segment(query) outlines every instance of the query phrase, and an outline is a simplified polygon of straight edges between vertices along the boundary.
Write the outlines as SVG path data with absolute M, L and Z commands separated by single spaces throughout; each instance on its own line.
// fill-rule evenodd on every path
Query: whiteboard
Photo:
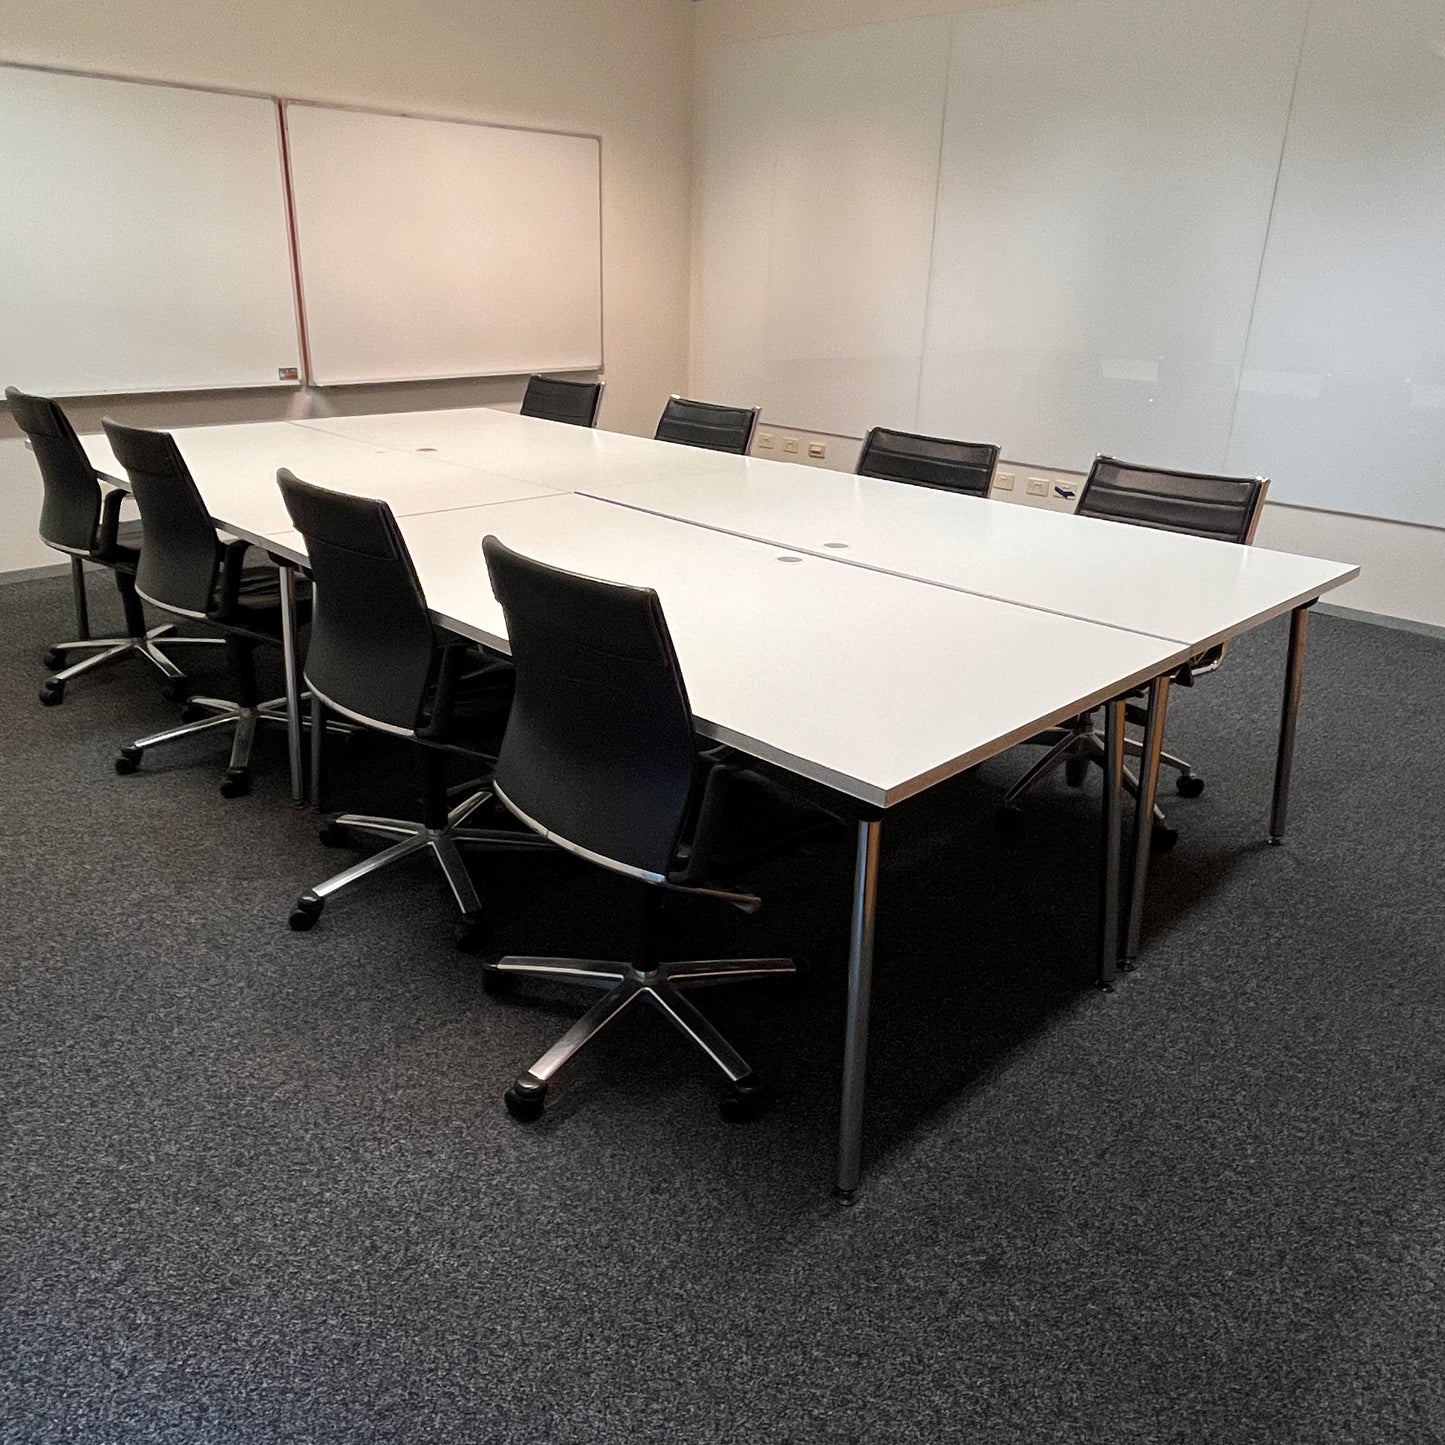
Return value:
M 937 229 L 918 418 L 920 431 L 994 439 L 1013 457 L 1084 471 L 1099 452 L 1202 471 L 1223 467 L 1308 0 L 1051 0 L 957 15 L 937 206 Z M 1261 454 L 1245 470 L 1266 471 L 1271 459 Z
M 0 66 L 0 368 L 2 382 L 49 395 L 88 395 L 284 385 L 283 373 L 300 365 L 284 183 L 275 102 L 261 98 Z
M 287 103 L 285 109 L 303 314 L 312 382 L 324 385 L 595 368 L 602 363 L 601 302 L 600 149 L 597 138 Z
M 702 392 L 715 400 L 760 407 L 768 421 L 857 436 L 876 424 L 911 430 L 917 397 L 950 31 L 948 16 L 735 45 L 721 52 L 704 96 L 703 284 L 701 288 Z
M 1316 0 L 1309 25 L 1229 453 L 1231 464 L 1270 470 L 1273 500 L 1445 526 L 1445 4 L 1434 0 Z

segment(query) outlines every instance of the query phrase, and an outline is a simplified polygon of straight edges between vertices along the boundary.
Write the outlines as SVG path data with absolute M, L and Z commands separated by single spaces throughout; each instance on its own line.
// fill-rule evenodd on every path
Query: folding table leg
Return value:
M 857 847 L 850 941 L 848 998 L 843 1067 L 840 1127 L 835 1194 L 848 1204 L 854 1200 L 861 1176 L 861 1150 L 878 872 L 878 858 L 881 822 L 864 820 L 857 824 Z
M 1126 970 L 1134 967 L 1139 950 L 1144 902 L 1151 851 L 1153 822 L 1171 683 L 1171 677 L 1161 676 L 1149 685 L 1148 712 L 1140 761 L 1139 786 L 1135 819 L 1133 870 L 1130 884 L 1127 932 L 1121 963 Z
M 1269 840 L 1271 845 L 1281 845 L 1285 834 L 1298 710 L 1302 685 L 1303 665 L 1309 610 L 1314 605 L 1313 600 L 1296 609 L 1292 614 L 1274 785 Z

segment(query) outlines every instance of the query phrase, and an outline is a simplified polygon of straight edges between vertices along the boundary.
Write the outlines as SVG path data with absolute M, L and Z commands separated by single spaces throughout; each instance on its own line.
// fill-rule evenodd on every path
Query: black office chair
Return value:
M 964 442 L 874 427 L 867 434 L 855 471 L 857 475 L 900 481 L 922 486 L 980 496 L 987 496 L 999 450 L 995 445 Z
M 115 454 L 128 474 L 141 515 L 145 539 L 135 580 L 139 595 L 163 611 L 208 623 L 223 632 L 237 688 L 236 701 L 198 696 L 188 700 L 181 725 L 141 738 L 120 749 L 114 764 L 118 774 L 134 773 L 147 750 L 202 732 L 229 726 L 235 729 L 223 795 L 236 798 L 250 791 L 250 755 L 259 722 L 286 726 L 285 699 L 259 700 L 253 653 L 259 645 L 282 645 L 282 601 L 274 565 L 247 566 L 248 542 L 222 541 L 171 434 L 126 426 L 104 417 L 102 424 Z M 298 625 L 309 616 L 309 597 L 298 598 Z
M 742 755 L 699 750 L 686 690 L 657 593 L 571 574 L 519 555 L 489 535 L 483 543 L 495 593 L 504 610 L 516 674 L 516 693 L 492 784 L 496 797 L 534 832 L 580 857 L 636 882 L 640 909 L 632 959 L 625 963 L 553 958 L 506 957 L 484 963 L 484 982 L 495 993 L 521 976 L 570 981 L 605 989 L 605 995 L 505 1093 L 508 1110 L 521 1121 L 539 1116 L 551 1079 L 577 1051 L 632 1003 L 643 998 L 679 1028 L 728 1078 L 724 1115 L 743 1118 L 756 1106 L 761 1086 L 752 1069 L 684 995 L 692 987 L 796 973 L 790 959 L 713 960 L 667 963 L 658 960 L 659 905 L 666 892 L 720 900 L 751 914 L 761 901 L 733 881 L 744 867 L 830 830 L 838 821 L 751 768 Z
M 655 439 L 744 456 L 749 450 L 758 416 L 758 408 L 730 407 L 690 400 L 674 395 L 669 398 L 656 428 Z
M 84 673 L 134 655 L 146 659 L 167 679 L 166 694 L 175 701 L 185 694 L 185 675 L 156 643 L 166 637 L 168 646 L 221 645 L 221 639 L 173 636 L 174 624 L 168 623 L 147 629 L 143 608 L 136 594 L 135 575 L 142 543 L 141 523 L 118 520 L 125 493 L 117 488 L 103 489 L 64 411 L 54 401 L 7 387 L 4 394 L 16 423 L 29 440 L 41 474 L 44 495 L 39 530 L 43 542 L 70 557 L 77 640 L 53 644 L 43 656 L 46 667 L 59 670 L 43 684 L 38 698 L 49 707 L 63 702 L 67 682 Z M 127 635 L 94 639 L 90 633 L 84 570 L 86 561 L 112 570 L 121 600 Z M 68 667 L 63 666 L 68 653 L 91 653 Z
M 1252 544 L 1268 489 L 1268 479 L 1226 476 L 1133 465 L 1102 455 L 1096 459 L 1081 494 L 1075 514 L 1243 545 Z M 1010 788 L 1003 801 L 1005 822 L 1016 816 L 1018 800 L 1048 774 L 1063 764 L 1070 786 L 1081 786 L 1090 763 L 1104 764 L 1104 740 L 1092 711 L 1028 741 L 1048 746 L 1049 751 Z M 1198 676 L 1218 669 L 1226 650 L 1222 643 L 1182 666 L 1172 679 L 1177 685 L 1190 686 Z M 1183 759 L 1165 752 L 1159 761 L 1176 772 L 1176 789 L 1182 797 L 1198 797 L 1206 781 Z M 1160 853 L 1173 846 L 1179 836 L 1156 803 L 1151 844 Z M 1141 727 L 1147 722 L 1147 709 L 1133 700 L 1126 705 L 1126 721 Z M 1137 798 L 1139 781 L 1132 770 L 1125 768 L 1125 784 Z M 1142 742 L 1126 737 L 1126 754 L 1141 756 Z
M 604 386 L 602 381 L 584 382 L 543 375 L 534 375 L 529 379 L 520 409 L 521 415 L 591 428 L 595 425 Z
M 314 701 L 365 727 L 422 744 L 422 817 L 420 821 L 342 813 L 321 825 L 321 840 L 334 846 L 353 834 L 387 839 L 391 846 L 301 893 L 288 922 L 298 932 L 314 927 L 329 896 L 417 852 L 432 852 L 462 913 L 457 945 L 470 951 L 482 942 L 484 924 L 481 901 L 460 854 L 462 845 L 536 849 L 546 844 L 518 829 L 487 830 L 465 824 L 493 795 L 482 781 L 451 807 L 445 771 L 448 754 L 466 756 L 489 770 L 511 698 L 512 668 L 500 660 L 483 658 L 468 641 L 433 625 L 410 555 L 389 506 L 381 500 L 332 492 L 304 482 L 283 468 L 277 478 L 291 518 L 306 541 L 315 604 L 304 679 Z M 321 734 L 313 712 L 313 746 Z

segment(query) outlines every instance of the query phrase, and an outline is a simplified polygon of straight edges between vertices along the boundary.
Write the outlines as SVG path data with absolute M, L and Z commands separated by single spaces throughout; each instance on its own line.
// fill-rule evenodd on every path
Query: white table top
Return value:
M 480 543 L 489 531 L 523 553 L 588 575 L 657 588 L 671 629 L 695 714 L 708 735 L 871 804 L 888 807 L 1185 658 L 1177 644 L 853 567 L 849 567 L 583 497 L 563 495 L 460 512 L 408 516 L 399 520 L 432 610 L 444 624 L 491 647 L 507 648 L 502 612 L 492 596 Z M 296 557 L 305 553 L 295 532 L 272 540 Z
M 740 470 L 744 459 L 671 443 L 548 421 L 482 407 L 425 412 L 311 419 L 297 425 L 400 452 L 428 454 L 453 463 L 555 489 L 573 491 L 603 484 L 621 485 L 660 479 L 717 474 L 735 462 Z
M 1359 567 L 881 480 L 755 458 L 727 460 L 738 464 L 703 475 L 635 484 L 600 483 L 581 488 L 586 494 L 753 539 L 994 598 L 1188 643 L 1198 650 L 1233 636 L 1357 576 Z
M 462 508 L 552 494 L 554 489 L 459 466 L 430 455 L 411 454 L 319 432 L 286 421 L 177 429 L 172 433 L 213 519 L 226 531 L 255 542 L 264 542 L 272 533 L 290 530 L 292 525 L 275 479 L 279 467 L 287 467 L 302 479 L 325 487 L 385 499 L 398 515 Z M 103 434 L 80 437 L 93 466 L 104 475 L 125 484 L 125 475 Z

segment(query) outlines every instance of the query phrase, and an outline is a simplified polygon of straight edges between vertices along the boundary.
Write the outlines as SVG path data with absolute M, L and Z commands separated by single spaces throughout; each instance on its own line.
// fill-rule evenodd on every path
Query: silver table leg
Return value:
M 880 820 L 858 822 L 854 893 L 850 939 L 849 980 L 837 1166 L 836 1192 L 846 1203 L 854 1199 L 861 1175 L 861 1148 L 877 890 Z
M 1150 860 L 1155 807 L 1172 678 L 1163 675 L 1151 682 L 1148 697 L 1148 713 L 1140 760 L 1139 785 L 1135 819 L 1133 870 L 1130 883 L 1127 932 L 1122 959 L 1124 968 L 1132 968 L 1138 956 L 1148 869 Z
M 1271 845 L 1281 845 L 1285 834 L 1298 710 L 1302 685 L 1303 665 L 1310 602 L 1296 609 L 1292 614 L 1274 785 L 1269 840 Z
M 277 563 L 282 603 L 282 627 L 289 762 L 292 798 L 298 804 L 305 802 L 306 793 L 302 759 L 302 729 L 300 711 L 300 671 L 297 641 L 296 592 L 296 571 L 291 565 Z
M 1122 836 L 1124 736 L 1125 728 L 1124 703 L 1122 699 L 1107 703 L 1104 710 L 1105 724 L 1103 815 L 1103 862 L 1100 898 L 1100 929 L 1097 984 L 1105 991 L 1112 991 L 1119 954 L 1119 929 L 1122 888 Z

